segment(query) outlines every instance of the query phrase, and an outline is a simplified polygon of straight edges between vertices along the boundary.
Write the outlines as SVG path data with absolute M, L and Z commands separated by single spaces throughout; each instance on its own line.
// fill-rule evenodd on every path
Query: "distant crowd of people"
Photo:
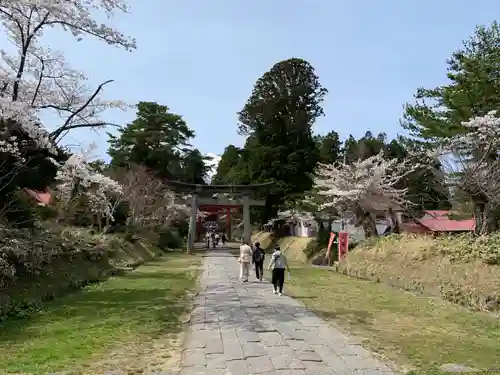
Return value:
M 256 242 L 253 247 L 248 244 L 244 243 L 240 246 L 240 255 L 238 260 L 240 264 L 240 280 L 243 282 L 248 282 L 251 266 L 253 263 L 255 266 L 255 272 L 257 281 L 262 281 L 263 277 L 263 269 L 265 258 L 265 252 L 261 247 L 260 243 Z M 278 245 L 276 246 L 271 257 L 268 267 L 272 272 L 273 293 L 281 296 L 283 292 L 283 288 L 285 280 L 285 270 L 287 270 L 290 276 L 290 271 L 286 257 Z
M 223 246 L 225 246 L 227 239 L 227 238 L 224 232 L 221 236 L 218 232 L 217 233 L 215 230 L 207 232 L 205 238 L 206 248 L 216 248 L 219 244 L 221 241 Z

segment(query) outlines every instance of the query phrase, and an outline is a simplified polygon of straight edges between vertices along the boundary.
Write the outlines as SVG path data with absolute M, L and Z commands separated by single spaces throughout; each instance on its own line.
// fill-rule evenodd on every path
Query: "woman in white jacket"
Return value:
M 248 279 L 250 271 L 252 259 L 252 249 L 248 244 L 244 243 L 240 246 L 240 256 L 238 262 L 239 260 L 240 266 L 240 279 L 244 282 L 248 282 Z

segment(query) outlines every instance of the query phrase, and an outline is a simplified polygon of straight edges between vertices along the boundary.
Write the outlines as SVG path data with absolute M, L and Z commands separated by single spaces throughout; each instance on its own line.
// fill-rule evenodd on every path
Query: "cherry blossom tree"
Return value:
M 446 139 L 441 147 L 427 153 L 429 157 L 439 159 L 445 167 L 450 188 L 457 188 L 467 193 L 474 204 L 477 234 L 485 234 L 497 230 L 500 206 L 500 119 L 497 115 L 497 111 L 491 111 L 485 115 L 474 117 L 467 122 L 463 122 L 464 132 Z
M 401 162 L 396 159 L 385 159 L 382 152 L 369 158 L 349 164 L 319 164 L 316 170 L 315 188 L 324 201 L 319 205 L 319 209 L 332 209 L 355 216 L 358 224 L 363 226 L 366 237 L 377 236 L 374 216 L 378 213 L 397 207 L 403 207 L 412 203 L 406 198 L 407 189 L 399 187 L 400 182 L 409 174 L 417 168 L 417 164 L 412 164 L 408 161 Z
M 119 170 L 112 172 L 112 176 L 121 183 L 123 190 L 123 198 L 128 202 L 129 210 L 129 224 L 143 227 L 152 228 L 159 226 L 170 226 L 174 221 L 179 220 L 187 219 L 189 213 L 189 209 L 162 181 L 151 174 L 144 166 L 132 165 L 130 169 L 126 170 Z
M 65 218 L 79 205 L 83 205 L 89 212 L 97 218 L 97 223 L 100 227 L 101 219 L 114 220 L 113 216 L 120 198 L 123 193 L 123 188 L 118 182 L 92 169 L 88 163 L 88 152 L 84 152 L 80 154 L 76 153 L 71 155 L 58 171 L 56 176 L 58 197 L 60 204 L 60 217 Z
M 135 41 L 107 25 L 97 22 L 102 14 L 108 17 L 129 11 L 125 0 L 1 0 L 0 5 L 0 15 L 1 31 L 12 47 L 7 50 L 0 50 L 0 196 L 4 196 L 18 187 L 45 188 L 56 174 L 55 165 L 50 165 L 52 161 L 62 162 L 68 156 L 56 145 L 69 130 L 80 128 L 99 128 L 110 124 L 99 116 L 109 108 L 124 108 L 124 102 L 105 100 L 99 97 L 103 89 L 111 80 L 104 82 L 93 88 L 86 83 L 87 77 L 82 73 L 70 67 L 61 52 L 53 50 L 44 45 L 43 35 L 52 28 L 69 33 L 79 41 L 86 37 L 97 39 L 109 44 L 131 50 L 135 49 Z M 48 132 L 40 120 L 46 116 L 55 119 L 52 132 Z
M 79 41 L 86 37 L 97 39 L 109 44 L 131 50 L 136 49 L 135 41 L 107 25 L 98 23 L 95 18 L 100 11 L 109 18 L 116 14 L 129 11 L 125 0 L 68 0 L 64 1 L 44 0 L 5 0 L 0 2 L 0 19 L 5 35 L 14 47 L 14 54 L 1 50 L 0 73 L 0 118 L 10 119 L 20 124 L 27 133 L 45 145 L 51 142 L 58 142 L 68 131 L 78 128 L 98 128 L 111 124 L 99 117 L 107 108 L 123 108 L 125 104 L 120 101 L 112 101 L 101 99 L 100 93 L 111 80 L 104 82 L 93 89 L 86 84 L 86 75 L 69 67 L 62 53 L 43 46 L 43 36 L 46 30 L 57 28 L 64 32 L 69 32 Z M 50 135 L 40 124 L 39 116 L 48 112 L 56 115 L 62 120 Z

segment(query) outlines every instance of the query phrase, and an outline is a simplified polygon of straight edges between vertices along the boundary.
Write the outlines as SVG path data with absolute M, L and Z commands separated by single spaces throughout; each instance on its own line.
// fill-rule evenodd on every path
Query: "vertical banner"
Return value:
M 328 245 L 327 249 L 326 258 L 329 259 L 330 259 L 331 252 L 331 248 L 334 241 L 334 239 L 336 234 L 332 232 L 330 232 L 330 236 Z
M 348 233 L 346 232 L 339 232 L 338 245 L 338 250 L 339 260 L 340 260 L 347 254 L 348 248 Z

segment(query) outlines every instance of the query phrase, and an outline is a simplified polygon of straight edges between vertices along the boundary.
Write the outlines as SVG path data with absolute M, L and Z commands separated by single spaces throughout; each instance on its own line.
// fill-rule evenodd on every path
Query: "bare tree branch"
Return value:
M 109 83 L 113 82 L 113 80 L 107 80 L 98 86 L 98 87 L 95 91 L 84 104 L 69 116 L 64 125 L 59 128 L 50 134 L 51 138 L 55 141 L 60 135 L 60 134 L 67 130 L 76 128 L 70 125 L 71 121 L 80 113 L 88 107 L 97 96 L 105 85 Z M 78 127 L 84 127 L 82 126 L 75 126 Z

